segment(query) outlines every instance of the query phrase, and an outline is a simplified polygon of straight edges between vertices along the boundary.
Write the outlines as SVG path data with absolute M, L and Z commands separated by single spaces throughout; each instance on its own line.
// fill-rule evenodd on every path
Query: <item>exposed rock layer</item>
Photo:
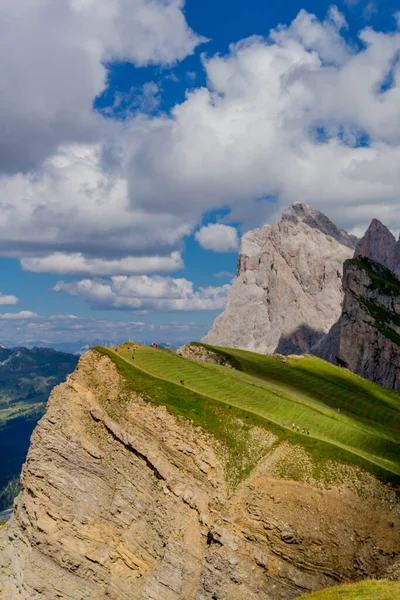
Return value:
M 221 353 L 217 353 L 205 347 L 201 344 L 192 343 L 188 343 L 183 346 L 177 350 L 177 354 L 182 357 L 190 359 L 213 364 L 217 364 L 230 367 L 231 366 Z
M 340 314 L 342 297 L 341 278 L 344 261 L 353 256 L 357 240 L 331 223 L 326 216 L 306 205 L 298 203 L 284 211 L 278 224 L 251 231 L 243 236 L 238 262 L 237 276 L 229 295 L 225 311 L 216 320 L 212 329 L 203 340 L 207 343 L 270 354 L 277 352 L 285 354 L 306 352 L 327 333 Z
M 75 373 L 52 393 L 47 412 L 35 431 L 23 476 L 24 487 L 13 516 L 0 539 L 0 593 L 2 600 L 79 600 L 85 599 L 107 600 L 264 600 L 293 599 L 307 591 L 346 580 L 383 575 L 400 557 L 400 510 L 397 492 L 363 471 L 333 463 L 327 473 L 330 483 L 312 479 L 313 459 L 298 446 L 271 443 L 270 452 L 230 498 L 225 484 L 223 454 L 208 433 L 127 391 L 111 359 L 92 351 L 82 358 Z

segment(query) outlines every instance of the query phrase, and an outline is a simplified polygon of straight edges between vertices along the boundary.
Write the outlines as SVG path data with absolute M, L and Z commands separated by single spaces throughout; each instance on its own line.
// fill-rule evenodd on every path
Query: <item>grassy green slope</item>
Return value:
M 357 584 L 341 586 L 305 595 L 300 600 L 400 600 L 400 584 L 396 582 L 386 581 L 365 581 Z
M 148 347 L 140 347 L 133 362 L 130 346 L 126 344 L 120 347 L 118 354 L 109 349 L 98 349 L 111 356 L 133 388 L 146 393 L 152 398 L 204 426 L 220 439 L 237 435 L 228 431 L 228 427 L 219 425 L 215 414 L 219 413 L 223 424 L 233 409 L 239 411 L 242 421 L 266 427 L 281 437 L 301 443 L 323 459 L 342 458 L 350 462 L 363 462 L 381 473 L 400 475 L 400 395 L 314 357 L 280 359 L 238 350 L 205 346 L 211 350 L 221 354 L 235 369 L 213 364 L 201 363 Z M 292 422 L 310 430 L 310 436 L 291 431 Z M 235 445 L 234 439 L 223 439 L 231 447 Z M 185 382 L 185 388 L 178 383 L 182 378 Z M 240 454 L 240 448 L 234 451 Z

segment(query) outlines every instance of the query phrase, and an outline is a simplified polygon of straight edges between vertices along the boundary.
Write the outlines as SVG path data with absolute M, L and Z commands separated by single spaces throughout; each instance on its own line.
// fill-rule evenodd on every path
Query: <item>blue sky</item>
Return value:
M 276 220 L 285 207 L 298 200 L 310 203 L 349 230 L 360 235 L 373 217 L 378 216 L 396 232 L 400 229 L 399 185 L 400 131 L 400 38 L 396 3 L 389 0 L 350 0 L 339 2 L 266 2 L 262 0 L 166 0 L 149 4 L 144 0 L 62 0 L 56 10 L 50 0 L 29 1 L 21 8 L 11 0 L 4 0 L 0 8 L 0 34 L 4 42 L 0 65 L 0 76 L 5 92 L 0 102 L 0 123 L 5 134 L 0 142 L 0 259 L 3 277 L 0 286 L 0 342 L 11 344 L 89 342 L 106 337 L 117 340 L 126 336 L 179 342 L 202 337 L 223 308 L 235 272 L 240 234 Z

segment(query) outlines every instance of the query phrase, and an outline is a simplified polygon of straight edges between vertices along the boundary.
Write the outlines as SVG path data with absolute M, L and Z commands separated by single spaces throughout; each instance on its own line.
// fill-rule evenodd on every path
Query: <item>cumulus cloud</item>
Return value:
M 201 228 L 195 235 L 197 241 L 204 249 L 211 250 L 218 252 L 228 252 L 237 250 L 239 243 L 238 233 L 235 227 L 228 226 L 223 224 L 218 223 L 216 224 L 210 224 Z
M 35 313 L 30 311 L 21 311 L 17 313 L 6 313 L 0 314 L 0 319 L 9 320 L 17 320 L 34 319 L 39 316 Z
M 134 194 L 135 204 L 155 211 L 164 204 L 166 195 L 176 215 L 192 215 L 195 207 L 202 207 L 204 211 L 226 207 L 232 210 L 227 220 L 240 221 L 245 228 L 273 218 L 285 206 L 295 201 L 306 201 L 325 211 L 342 225 L 347 227 L 364 226 L 376 214 L 383 215 L 395 230 L 400 223 L 400 207 L 398 200 L 400 173 L 397 167 L 400 152 L 399 65 L 396 59 L 400 46 L 400 33 L 378 33 L 368 28 L 361 32 L 362 51 L 349 46 L 341 33 L 346 21 L 337 9 L 332 9 L 324 23 L 302 10 L 290 26 L 272 30 L 268 39 L 254 37 L 231 46 L 229 54 L 203 59 L 209 85 L 189 93 L 185 102 L 174 108 L 172 120 L 154 119 L 146 128 L 146 136 L 136 136 L 137 147 L 131 149 L 129 180 Z M 140 131 L 135 121 L 131 130 Z
M 39 17 L 33 18 L 32 29 L 15 36 L 19 46 L 8 57 L 16 74 L 28 55 L 24 103 L 29 98 L 28 110 L 14 89 L 0 99 L 0 111 L 7 134 L 3 139 L 3 174 L 0 178 L 0 254 L 21 258 L 24 268 L 73 274 L 107 276 L 115 266 L 117 275 L 143 273 L 137 259 L 169 259 L 181 251 L 182 239 L 194 231 L 208 211 L 224 209 L 226 216 L 220 226 L 238 222 L 242 231 L 276 218 L 283 208 L 296 200 L 312 204 L 344 227 L 361 230 L 377 215 L 395 230 L 400 230 L 400 205 L 398 201 L 400 148 L 400 31 L 384 33 L 367 28 L 360 32 L 360 48 L 350 45 L 343 34 L 346 23 L 342 14 L 333 6 L 323 22 L 303 10 L 289 26 L 278 27 L 265 37 L 253 37 L 232 45 L 226 55 L 202 57 L 208 85 L 192 89 L 170 113 L 153 116 L 136 112 L 123 123 L 93 115 L 90 104 L 104 85 L 103 56 L 123 56 L 138 63 L 176 60 L 200 41 L 190 32 L 182 16 L 182 2 L 135 2 L 132 14 L 127 16 L 128 1 L 99 2 L 71 0 L 62 4 L 66 35 L 59 35 L 59 3 L 53 11 L 56 26 L 48 28 L 37 48 L 54 48 L 53 56 L 61 55 L 56 74 L 51 67 L 38 74 L 36 66 L 44 64 L 30 47 L 36 47 Z M 140 19 L 142 3 L 179 16 L 186 44 L 173 45 L 184 38 L 169 28 L 170 44 L 161 36 L 162 48 L 175 50 L 162 56 L 155 41 L 151 52 L 126 33 L 125 22 L 133 32 L 131 19 Z M 69 63 L 69 50 L 79 68 L 73 83 L 58 80 L 74 70 Z M 28 164 L 37 165 L 38 157 L 48 157 L 28 173 L 10 173 Z M 28 13 L 38 6 L 48 8 L 49 0 L 28 0 Z M 12 41 L 12 23 L 0 21 L 0 36 L 7 25 L 11 31 L 4 39 Z M 82 65 L 70 48 L 72 44 L 82 52 Z M 12 15 L 19 4 L 5 0 Z M 38 142 L 34 149 L 28 138 Z M 10 79 L 0 71 L 3 80 Z
M 85 146 L 79 145 L 63 149 L 46 161 L 36 175 L 0 176 L 0 254 L 30 259 L 23 263 L 24 268 L 47 272 L 52 269 L 56 272 L 106 274 L 115 260 L 114 266 L 122 272 L 143 272 L 145 260 L 149 260 L 149 270 L 165 271 L 182 265 L 176 249 L 183 236 L 190 233 L 190 226 L 184 218 L 161 211 L 154 213 L 130 205 L 127 180 L 118 173 L 103 172 L 101 150 L 96 146 Z
M 0 66 L 0 80 L 7 83 L 0 96 L 0 122 L 2 134 L 0 141 L 0 170 L 11 172 L 33 168 L 62 143 L 93 141 L 102 129 L 100 120 L 92 110 L 93 101 L 102 91 L 106 82 L 106 63 L 113 61 L 128 61 L 140 66 L 151 64 L 170 64 L 191 54 L 196 46 L 204 40 L 190 29 L 183 14 L 184 0 L 65 0 L 26 0 L 23 4 L 10 0 L 0 2 L 0 38 L 2 42 L 2 58 Z
M 177 279 L 155 275 L 151 277 L 147 276 L 115 276 L 108 280 L 97 280 L 87 279 L 70 283 L 60 282 L 53 288 L 57 292 L 65 292 L 73 296 L 81 297 L 95 309 L 109 309 L 139 311 L 153 311 L 158 310 L 167 312 L 180 311 L 213 310 L 224 308 L 230 285 L 201 287 L 195 291 L 192 282 L 182 278 Z
M 40 273 L 52 273 L 54 272 L 65 275 L 92 275 L 105 276 L 117 273 L 121 275 L 135 273 L 140 274 L 156 272 L 170 272 L 175 271 L 183 267 L 183 261 L 179 252 L 173 252 L 167 256 L 158 256 L 126 257 L 119 259 L 110 260 L 86 258 L 81 254 L 56 253 L 42 258 L 22 258 L 21 263 L 22 269 Z
M 17 304 L 19 300 L 17 296 L 13 295 L 5 295 L 0 292 L 0 305 L 13 305 Z

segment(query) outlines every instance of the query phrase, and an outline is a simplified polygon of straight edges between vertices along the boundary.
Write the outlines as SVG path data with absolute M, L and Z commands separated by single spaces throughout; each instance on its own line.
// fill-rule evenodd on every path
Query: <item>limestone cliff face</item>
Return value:
M 0 535 L 0 595 L 3 600 L 244 600 L 291 600 L 306 591 L 343 581 L 382 575 L 400 560 L 400 510 L 397 492 L 363 471 L 334 463 L 327 470 L 327 481 L 313 479 L 313 459 L 300 447 L 283 443 L 277 445 L 272 434 L 268 440 L 270 451 L 234 493 L 228 496 L 224 472 L 224 452 L 205 431 L 128 391 L 111 360 L 92 351 L 82 358 L 75 373 L 52 393 L 47 412 L 35 431 L 23 475 L 23 491 L 17 502 L 14 516 Z
M 343 285 L 345 293 L 342 314 L 327 336 L 311 352 L 333 363 L 347 368 L 357 374 L 400 392 L 400 282 L 393 273 L 378 263 L 363 257 L 345 263 Z
M 335 364 L 349 368 L 353 372 L 400 392 L 400 245 L 390 231 L 379 221 L 374 219 L 364 236 L 357 246 L 354 260 L 347 261 L 344 265 L 343 285 L 344 293 L 343 309 L 340 317 L 327 336 L 312 349 L 313 353 Z
M 285 210 L 277 226 L 266 226 L 243 235 L 238 262 L 237 276 L 229 295 L 225 311 L 216 320 L 212 329 L 202 341 L 221 346 L 240 348 L 267 354 L 277 352 L 285 354 L 306 352 L 327 333 L 340 314 L 342 297 L 341 279 L 344 260 L 353 256 L 357 239 L 336 227 L 326 216 L 306 205 L 297 203 Z

